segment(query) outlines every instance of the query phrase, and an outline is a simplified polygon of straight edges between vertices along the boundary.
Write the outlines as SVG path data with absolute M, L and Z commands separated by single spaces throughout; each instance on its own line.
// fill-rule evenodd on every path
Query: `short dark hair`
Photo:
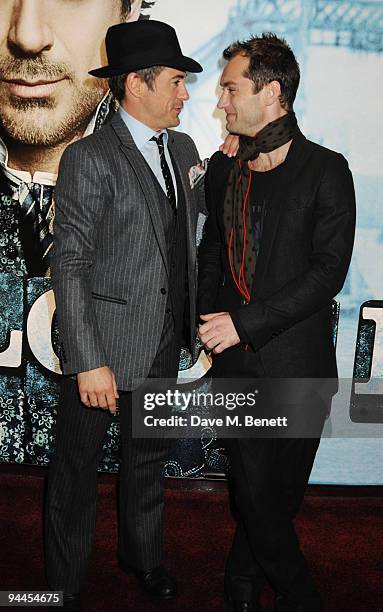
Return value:
M 131 8 L 131 0 L 121 0 L 122 8 L 122 14 L 123 18 L 125 18 L 129 15 Z M 155 0 L 149 1 L 147 0 L 143 0 L 142 5 L 142 9 L 145 9 L 150 8 L 155 4 Z M 148 17 L 141 14 L 140 19 L 144 19 Z
M 224 59 L 229 60 L 238 55 L 242 55 L 249 58 L 249 66 L 243 76 L 250 79 L 254 82 L 254 93 L 258 93 L 267 84 L 274 80 L 279 82 L 281 89 L 280 100 L 281 106 L 287 110 L 292 110 L 300 79 L 300 74 L 299 65 L 295 56 L 290 47 L 284 39 L 278 37 L 273 33 L 264 33 L 258 37 L 253 36 L 247 40 L 243 41 L 238 41 L 227 47 L 223 53 Z
M 120 102 L 121 102 L 125 95 L 125 82 L 127 77 L 129 73 L 124 74 L 109 78 L 109 86 L 115 98 Z M 154 83 L 156 78 L 164 68 L 163 66 L 154 66 L 135 71 L 134 72 L 145 82 L 149 89 L 154 90 Z

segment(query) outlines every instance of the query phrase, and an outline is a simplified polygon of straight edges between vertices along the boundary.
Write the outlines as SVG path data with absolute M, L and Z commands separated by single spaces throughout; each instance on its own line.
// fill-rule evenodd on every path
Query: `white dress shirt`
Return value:
M 160 160 L 160 156 L 157 144 L 151 140 L 152 136 L 157 137 L 162 133 L 164 134 L 163 140 L 165 157 L 169 167 L 173 182 L 177 203 L 177 187 L 175 175 L 168 147 L 168 132 L 164 129 L 158 132 L 147 126 L 133 117 L 120 106 L 119 111 L 121 117 L 128 128 L 137 147 L 145 159 L 158 181 L 165 194 L 166 190 L 165 181 L 162 172 Z

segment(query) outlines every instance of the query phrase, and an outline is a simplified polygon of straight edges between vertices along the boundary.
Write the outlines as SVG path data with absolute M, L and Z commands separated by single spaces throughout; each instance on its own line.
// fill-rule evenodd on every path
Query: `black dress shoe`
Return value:
M 231 608 L 229 608 L 235 612 L 261 612 L 261 610 L 259 606 L 253 602 L 249 601 L 245 601 L 233 600 L 231 602 Z
M 232 597 L 226 595 L 226 599 L 228 607 L 231 612 L 263 612 L 257 600 L 256 601 L 252 600 L 243 600 L 235 599 Z
M 275 606 L 276 612 L 323 612 L 323 604 L 319 595 L 305 600 L 301 602 L 292 602 L 279 595 L 276 598 L 275 602 Z
M 177 586 L 175 581 L 167 572 L 164 567 L 160 566 L 151 570 L 137 571 L 135 572 L 139 582 L 144 591 L 156 598 L 165 600 L 174 598 L 177 594 Z
M 74 593 L 65 593 L 64 591 L 63 596 L 63 609 L 65 610 L 69 610 L 79 612 L 81 611 L 81 607 L 80 594 L 78 593 L 72 594 Z

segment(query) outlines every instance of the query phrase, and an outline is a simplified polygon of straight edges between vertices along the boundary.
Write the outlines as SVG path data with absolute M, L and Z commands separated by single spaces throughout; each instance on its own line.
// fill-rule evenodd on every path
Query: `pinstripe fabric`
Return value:
M 69 374 L 108 365 L 114 370 L 119 389 L 131 390 L 148 374 L 159 344 L 166 306 L 169 283 L 169 270 L 162 218 L 163 210 L 154 190 L 150 171 L 118 113 L 109 124 L 96 133 L 69 146 L 63 154 L 56 190 L 56 217 L 54 231 L 54 250 L 52 266 L 52 281 L 56 298 L 58 323 L 63 349 L 63 372 Z M 199 192 L 191 190 L 187 176 L 189 168 L 197 162 L 198 156 L 194 144 L 187 135 L 170 132 L 169 147 L 179 171 L 186 200 L 188 271 L 190 303 L 190 320 L 195 321 L 195 285 L 196 265 L 195 242 Z M 194 329 L 189 343 L 194 343 Z
M 50 469 L 46 509 L 46 561 L 48 582 L 51 588 L 68 592 L 77 592 L 81 589 L 91 552 L 96 518 L 97 472 L 104 436 L 111 419 L 109 413 L 84 407 L 79 400 L 76 381 L 66 378 L 62 383 L 57 421 L 56 449 Z M 132 417 L 131 394 L 123 391 L 120 395 L 121 457 L 119 502 L 119 528 L 118 555 L 124 566 L 134 569 L 146 569 L 160 565 L 163 553 L 163 482 L 162 469 L 174 441 L 165 439 L 140 439 L 132 437 Z M 167 311 L 156 356 L 149 372 L 148 377 L 176 379 L 180 352 L 180 338 L 176 331 L 180 326 L 178 321 L 174 321 L 173 314 L 179 319 L 183 311 L 173 311 L 169 294 Z M 171 269 L 178 253 L 174 249 L 178 236 L 171 207 L 164 210 L 166 234 L 168 239 L 168 257 Z M 177 275 L 181 267 L 181 278 L 185 277 L 185 264 L 177 267 Z M 184 204 L 184 198 L 179 199 L 179 212 Z M 169 206 L 164 195 L 160 193 L 165 205 Z
M 187 270 L 191 321 L 195 321 L 195 235 L 199 195 L 191 192 L 187 179 L 187 170 L 196 160 L 197 153 L 191 140 L 183 135 L 170 136 L 169 142 L 180 195 L 176 221 L 164 193 L 140 154 L 136 149 L 122 120 L 117 115 L 110 126 L 69 148 L 61 165 L 58 190 L 53 277 L 60 331 L 65 355 L 64 372 L 69 373 L 86 370 L 107 364 L 115 371 L 120 391 L 121 449 L 119 535 L 119 556 L 123 564 L 134 569 L 147 569 L 161 564 L 163 545 L 162 513 L 163 509 L 163 484 L 161 471 L 172 444 L 170 440 L 136 439 L 132 437 L 130 390 L 145 376 L 177 378 L 185 289 L 185 278 Z M 97 472 L 104 437 L 111 418 L 107 412 L 84 407 L 79 400 L 76 381 L 64 377 L 58 413 L 56 447 L 50 470 L 46 508 L 46 557 L 48 582 L 51 588 L 78 593 L 83 582 L 93 542 L 96 512 Z
M 138 569 L 152 568 L 161 564 L 163 553 L 163 521 L 164 491 L 162 470 L 165 462 L 169 456 L 174 441 L 170 439 L 140 439 L 132 437 L 131 405 L 127 410 L 121 410 L 121 429 L 128 434 L 121 436 L 121 460 L 119 503 L 119 527 L 118 556 L 124 567 Z M 176 380 L 180 353 L 180 342 L 175 332 L 172 318 L 170 314 L 165 320 L 159 349 L 149 374 L 153 378 L 165 377 Z M 126 394 L 130 398 L 130 393 Z
M 105 411 L 88 409 L 80 403 L 77 388 L 77 382 L 63 378 L 57 415 L 55 451 L 50 466 L 45 511 L 46 574 L 49 586 L 53 589 L 60 589 L 70 593 L 78 592 L 85 576 L 94 536 L 97 488 L 97 468 L 101 455 L 103 439 L 112 417 Z
M 97 470 L 101 455 L 104 437 L 112 418 L 108 412 L 86 408 L 79 400 L 76 380 L 63 379 L 58 411 L 56 445 L 50 468 L 45 510 L 45 551 L 47 580 L 50 588 L 76 594 L 81 590 L 85 578 L 94 538 L 97 494 Z M 133 569 L 147 569 L 161 565 L 163 553 L 163 519 L 164 493 L 162 468 L 170 453 L 173 441 L 166 439 L 141 439 L 132 437 L 131 395 L 128 391 L 120 394 L 121 458 L 119 493 L 119 522 L 118 555 L 123 564 Z M 170 375 L 169 363 L 173 364 L 172 373 L 174 377 L 178 368 L 179 346 L 170 332 L 167 344 L 156 359 L 154 372 L 155 376 L 166 367 Z

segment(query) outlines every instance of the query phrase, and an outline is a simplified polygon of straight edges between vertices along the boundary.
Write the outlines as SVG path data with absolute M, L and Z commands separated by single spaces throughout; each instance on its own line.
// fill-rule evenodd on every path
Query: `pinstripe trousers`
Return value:
M 85 577 L 94 538 L 96 515 L 97 485 L 97 469 L 100 461 L 105 433 L 113 417 L 106 411 L 84 407 L 80 400 L 76 381 L 69 378 L 63 378 L 57 418 L 56 446 L 49 473 L 45 513 L 45 539 L 47 580 L 51 589 L 72 593 L 80 592 Z M 163 439 L 141 439 L 132 437 L 131 392 L 121 392 L 119 401 L 121 430 L 121 455 L 119 509 L 119 531 L 118 552 L 120 561 L 124 566 L 137 570 L 154 568 L 161 563 L 163 551 L 163 501 L 164 493 L 162 470 L 165 461 L 169 455 L 173 440 Z M 164 327 L 160 346 L 150 372 L 149 377 L 177 378 L 180 351 L 180 342 L 173 332 L 172 316 L 168 314 Z

